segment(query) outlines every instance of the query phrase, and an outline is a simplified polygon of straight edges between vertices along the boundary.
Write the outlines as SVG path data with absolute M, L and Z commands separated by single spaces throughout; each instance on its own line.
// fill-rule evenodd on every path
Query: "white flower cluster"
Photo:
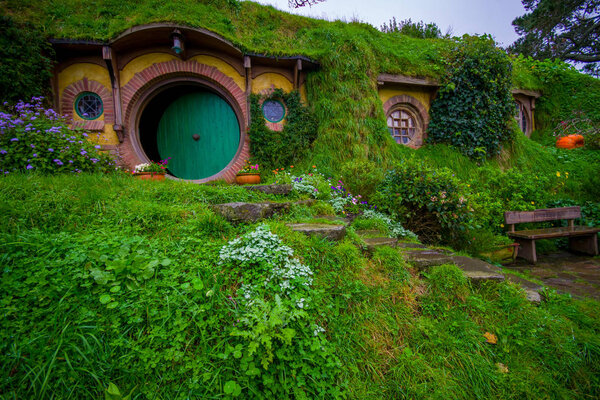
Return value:
M 316 187 L 316 182 L 314 178 L 308 175 L 304 174 L 300 176 L 291 176 L 291 182 L 293 190 L 300 192 L 298 193 L 303 193 L 308 194 L 316 198 L 318 193 L 318 189 Z
M 325 329 L 322 327 L 318 325 L 314 325 L 315 327 L 314 332 L 313 330 L 313 335 L 316 336 L 320 333 L 325 332 Z
M 307 287 L 311 286 L 313 281 L 312 276 L 313 272 L 309 267 L 303 264 L 298 260 L 294 258 L 289 258 L 282 267 L 278 266 L 273 267 L 271 275 L 267 281 L 275 281 L 286 294 L 290 295 L 292 290 L 296 289 L 295 283 L 298 283 Z
M 310 267 L 303 264 L 297 259 L 293 257 L 293 250 L 282 243 L 278 236 L 269 231 L 268 225 L 261 225 L 251 232 L 239 238 L 233 240 L 221 248 L 220 253 L 221 264 L 233 261 L 249 267 L 262 263 L 270 267 L 269 274 L 264 283 L 266 287 L 269 283 L 279 286 L 280 290 L 287 295 L 291 295 L 293 290 L 303 287 L 310 287 L 313 281 L 312 277 L 313 273 Z M 252 284 L 244 284 L 240 289 L 243 297 L 249 301 L 255 295 Z
M 284 263 L 289 258 L 293 256 L 293 251 L 290 247 L 283 245 L 278 236 L 269 231 L 268 226 L 262 225 L 251 232 L 241 237 L 231 241 L 220 250 L 220 256 L 221 264 L 228 261 L 236 261 L 243 264 L 252 263 L 257 263 L 261 261 L 265 261 L 277 265 Z
M 407 238 L 418 239 L 417 235 L 411 231 L 403 227 L 399 222 L 395 222 L 387 215 L 377 211 L 373 210 L 365 210 L 363 213 L 363 217 L 368 219 L 372 219 L 379 220 L 385 223 L 390 233 L 394 237 L 400 237 Z
M 143 172 L 152 165 L 148 163 L 141 163 L 143 164 L 139 164 L 134 167 L 134 172 Z

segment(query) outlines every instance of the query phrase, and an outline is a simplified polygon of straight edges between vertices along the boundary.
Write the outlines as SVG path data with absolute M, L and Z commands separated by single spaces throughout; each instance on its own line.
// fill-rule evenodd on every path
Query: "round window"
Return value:
M 412 141 L 418 129 L 414 115 L 404 108 L 392 110 L 387 119 L 388 130 L 396 142 L 400 144 L 407 144 Z
M 92 120 L 96 119 L 102 115 L 103 111 L 103 104 L 100 96 L 95 93 L 89 92 L 84 92 L 77 97 L 75 104 L 75 109 L 78 115 L 82 118 L 88 120 Z
M 262 107 L 263 115 L 267 121 L 274 123 L 280 122 L 284 119 L 285 115 L 285 106 L 279 101 L 270 99 L 264 101 Z

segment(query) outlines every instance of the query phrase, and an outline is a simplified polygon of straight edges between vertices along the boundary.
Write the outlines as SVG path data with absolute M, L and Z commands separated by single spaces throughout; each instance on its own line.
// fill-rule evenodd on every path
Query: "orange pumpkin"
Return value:
M 584 136 L 576 134 L 573 134 L 557 139 L 556 146 L 557 148 L 571 149 L 585 146 L 584 145 Z

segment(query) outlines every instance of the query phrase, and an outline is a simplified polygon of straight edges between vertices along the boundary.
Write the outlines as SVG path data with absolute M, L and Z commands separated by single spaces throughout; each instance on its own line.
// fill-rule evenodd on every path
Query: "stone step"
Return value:
M 450 263 L 452 263 L 452 259 L 451 256 L 440 252 L 436 250 L 426 249 L 422 250 L 409 250 L 402 253 L 406 261 L 410 263 L 419 270 L 422 270 L 434 266 Z
M 235 202 L 211 205 L 213 211 L 221 215 L 229 221 L 233 223 L 251 223 L 274 216 L 276 214 L 282 214 L 288 212 L 292 204 L 311 206 L 316 201 L 313 199 L 307 199 L 294 202 L 259 202 L 255 203 L 239 202 Z
M 380 247 L 385 246 L 395 247 L 399 239 L 394 238 L 384 237 L 370 237 L 368 238 L 363 238 L 364 243 L 367 245 L 367 250 L 371 255 L 376 248 Z
M 397 247 L 407 249 L 427 249 L 429 248 L 425 245 L 420 243 L 404 242 L 398 242 L 397 245 Z
M 527 300 L 531 301 L 530 302 L 539 304 L 542 299 L 540 292 L 544 287 L 536 283 L 512 274 L 508 273 L 505 274 L 505 278 L 510 281 L 519 284 L 526 294 Z
M 254 191 L 260 191 L 267 194 L 282 195 L 287 195 L 291 192 L 292 188 L 291 184 L 272 184 L 268 185 L 246 185 L 242 186 L 247 190 Z
M 365 230 L 357 230 L 356 233 L 358 236 L 363 237 L 381 237 L 382 233 L 379 230 L 375 229 L 367 229 Z
M 346 232 L 346 225 L 321 224 L 315 223 L 316 224 L 306 223 L 298 223 L 296 224 L 285 224 L 294 230 L 294 231 L 303 233 L 310 236 L 318 236 L 323 237 L 330 240 L 337 241 L 341 240 L 345 236 Z
M 348 219 L 347 219 L 343 217 L 328 215 L 318 215 L 314 216 L 314 219 L 322 219 L 326 220 L 340 224 L 348 225 L 349 223 Z
M 472 282 L 477 283 L 490 280 L 497 281 L 504 281 L 505 278 L 502 272 L 502 269 L 498 267 L 481 260 L 463 256 L 451 256 L 452 262 L 457 265 Z

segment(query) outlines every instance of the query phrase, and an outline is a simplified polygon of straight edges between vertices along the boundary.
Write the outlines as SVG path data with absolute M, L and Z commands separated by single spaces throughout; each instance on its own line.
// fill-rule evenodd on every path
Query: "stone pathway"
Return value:
M 463 272 L 474 284 L 478 284 L 484 281 L 503 281 L 507 279 L 520 285 L 525 292 L 528 300 L 538 304 L 541 300 L 540 291 L 543 287 L 535 283 L 511 274 L 505 274 L 502 269 L 479 259 L 463 256 L 458 256 L 447 250 L 431 248 L 419 243 L 405 242 L 400 242 L 396 239 L 389 238 L 381 235 L 380 232 L 371 230 L 356 231 L 366 244 L 369 253 L 373 252 L 375 248 L 382 246 L 388 246 L 400 248 L 405 259 L 412 265 L 419 270 L 425 270 L 433 266 L 445 264 L 456 264 Z
M 577 255 L 566 252 L 562 252 L 540 256 L 536 265 L 532 265 L 519 258 L 515 263 L 505 266 L 506 269 L 515 270 L 540 281 L 546 286 L 553 288 L 562 293 L 569 293 L 577 297 L 589 297 L 600 300 L 600 258 L 587 256 Z
M 504 273 L 502 269 L 479 259 L 463 256 L 458 256 L 446 250 L 431 248 L 419 243 L 405 242 L 382 235 L 378 230 L 363 230 L 356 233 L 362 238 L 368 253 L 372 254 L 377 247 L 386 246 L 400 248 L 405 259 L 419 270 L 424 270 L 432 266 L 453 263 L 459 267 L 472 282 L 477 283 L 488 280 L 501 281 L 507 279 L 520 285 L 526 293 L 529 300 L 533 302 L 541 302 L 540 291 L 543 286 L 537 283 L 510 273 Z M 504 266 L 508 270 L 512 269 L 541 282 L 546 286 L 580 297 L 588 296 L 600 300 L 600 257 L 592 258 L 588 256 L 579 256 L 564 252 L 555 254 L 540 256 L 537 265 L 532 265 L 521 259 L 512 264 Z M 288 212 L 292 204 L 312 204 L 315 200 L 303 200 L 296 202 L 224 203 L 212 206 L 213 210 L 234 223 L 251 223 L 279 214 Z M 317 235 L 333 241 L 341 240 L 345 236 L 347 221 L 338 217 L 331 217 L 333 224 L 287 224 L 295 231 L 310 235 Z M 258 186 L 245 186 L 249 190 L 258 190 L 268 193 L 286 195 L 291 188 L 286 185 L 262 185 Z

